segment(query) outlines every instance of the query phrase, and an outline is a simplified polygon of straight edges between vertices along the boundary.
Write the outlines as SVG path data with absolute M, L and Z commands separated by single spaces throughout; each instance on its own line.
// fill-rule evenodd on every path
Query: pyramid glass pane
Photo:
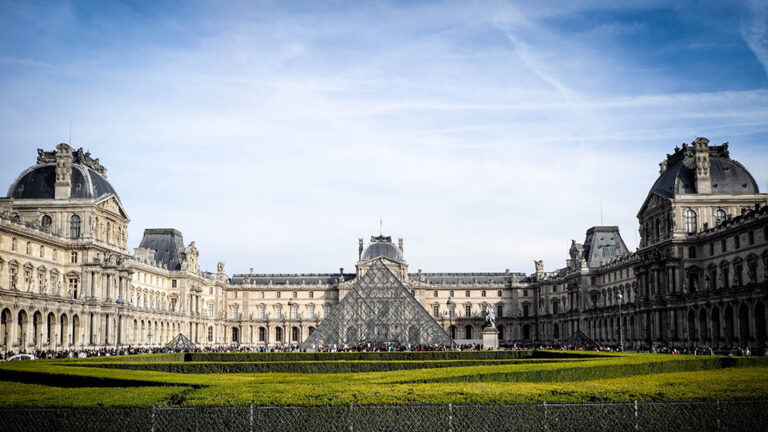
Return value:
M 357 279 L 349 292 L 302 345 L 305 348 L 315 348 L 346 345 L 351 346 L 368 343 L 376 344 L 419 345 L 450 345 L 450 339 L 447 334 L 388 268 L 384 264 L 381 260 L 377 260 L 363 276 Z

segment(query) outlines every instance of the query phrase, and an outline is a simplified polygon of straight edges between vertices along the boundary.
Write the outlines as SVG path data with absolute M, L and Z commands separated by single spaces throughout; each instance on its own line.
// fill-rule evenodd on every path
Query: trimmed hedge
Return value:
M 351 361 L 426 361 L 449 360 L 497 360 L 520 359 L 584 358 L 599 357 L 604 356 L 596 353 L 582 353 L 554 351 L 416 351 L 406 351 L 402 352 L 347 352 L 323 353 L 184 353 L 184 362 L 196 362 L 200 361 L 217 362 L 290 362 L 342 360 Z
M 768 358 L 743 358 L 700 356 L 701 357 L 663 358 L 656 361 L 625 361 L 621 359 L 579 363 L 572 367 L 563 367 L 563 362 L 555 365 L 545 365 L 534 370 L 514 370 L 502 372 L 477 373 L 400 381 L 400 383 L 437 383 L 460 382 L 561 382 L 595 380 L 621 378 L 630 376 L 707 370 L 734 367 L 768 367 Z
M 126 370 L 141 370 L 191 374 L 244 373 L 303 373 L 318 374 L 341 373 L 384 372 L 402 370 L 477 366 L 505 365 L 516 364 L 549 363 L 555 361 L 546 359 L 533 359 L 529 360 L 468 360 L 446 361 L 329 361 L 275 362 L 185 362 L 163 363 L 98 363 L 84 364 L 83 366 L 121 369 Z

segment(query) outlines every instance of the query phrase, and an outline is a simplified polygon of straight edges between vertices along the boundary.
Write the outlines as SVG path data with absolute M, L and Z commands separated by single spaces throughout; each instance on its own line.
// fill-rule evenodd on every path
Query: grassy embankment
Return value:
M 180 354 L 0 363 L 0 391 L 4 396 L 0 406 L 70 406 L 225 405 L 242 404 L 281 405 L 496 403 L 506 403 L 663 400 L 751 399 L 768 397 L 768 359 L 662 355 L 541 352 L 515 352 L 453 353 L 287 354 Z

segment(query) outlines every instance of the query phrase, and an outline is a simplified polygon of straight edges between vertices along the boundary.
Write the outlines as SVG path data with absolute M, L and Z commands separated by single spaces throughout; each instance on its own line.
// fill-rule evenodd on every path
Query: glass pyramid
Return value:
M 451 341 L 448 335 L 389 269 L 378 259 L 362 277 L 357 278 L 351 290 L 329 314 L 307 340 L 302 343 L 302 347 L 307 348 L 329 347 L 334 345 L 341 347 L 345 345 L 352 346 L 369 343 L 382 345 L 386 344 L 407 345 L 449 345 Z
M 174 351 L 194 352 L 196 348 L 195 344 L 189 340 L 186 336 L 180 333 L 166 344 L 165 348 L 169 350 Z

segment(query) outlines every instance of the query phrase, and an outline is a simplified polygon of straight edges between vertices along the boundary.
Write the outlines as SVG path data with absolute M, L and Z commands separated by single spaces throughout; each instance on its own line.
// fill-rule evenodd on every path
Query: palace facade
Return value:
M 107 178 L 107 169 L 88 153 L 60 143 L 54 151 L 38 150 L 37 162 L 18 176 L 0 202 L 0 347 L 5 351 L 163 345 L 181 332 L 199 346 L 241 345 L 270 347 L 299 344 L 309 336 L 361 277 L 377 262 L 383 262 L 457 344 L 480 343 L 486 306 L 494 307 L 501 344 L 561 344 L 574 337 L 633 348 L 659 344 L 674 346 L 711 346 L 719 351 L 742 345 L 760 349 L 765 344 L 768 277 L 768 200 L 744 166 L 730 158 L 728 145 L 710 146 L 702 137 L 677 149 L 660 164 L 660 174 L 638 212 L 641 240 L 638 251 L 629 251 L 616 227 L 590 227 L 583 243 L 572 242 L 564 268 L 545 273 L 542 261 L 535 261 L 535 272 L 441 273 L 412 272 L 404 256 L 404 240 L 381 235 L 358 241 L 358 261 L 353 272 L 340 271 L 323 274 L 260 274 L 252 272 L 228 275 L 220 261 L 215 272 L 202 271 L 198 263 L 199 252 L 194 242 L 187 244 L 176 229 L 146 229 L 138 247 L 131 252 L 127 244 L 128 213 Z

